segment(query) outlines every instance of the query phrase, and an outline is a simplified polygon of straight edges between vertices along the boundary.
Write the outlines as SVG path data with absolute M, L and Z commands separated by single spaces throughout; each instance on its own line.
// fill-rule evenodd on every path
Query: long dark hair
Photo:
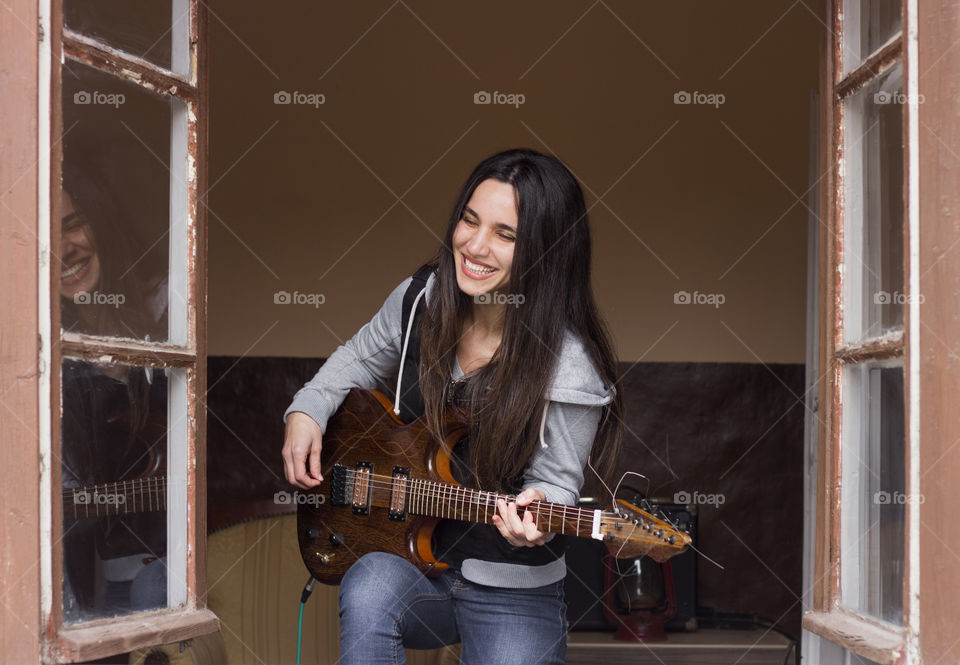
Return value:
M 453 253 L 453 234 L 476 187 L 488 178 L 512 185 L 516 195 L 518 226 L 508 290 L 522 305 L 506 307 L 501 343 L 488 364 L 472 375 L 463 388 L 473 432 L 470 457 L 475 482 L 485 489 L 507 490 L 519 480 L 537 445 L 540 419 L 547 404 L 546 392 L 554 375 L 566 330 L 578 337 L 607 387 L 616 390 L 612 400 L 605 408 L 594 443 L 592 458 L 600 474 L 605 476 L 614 464 L 622 436 L 622 395 L 617 384 L 616 359 L 610 339 L 596 307 L 591 284 L 591 244 L 587 211 L 579 184 L 559 159 L 526 149 L 513 149 L 490 156 L 477 166 L 464 185 L 451 214 L 443 244 L 437 256 L 437 282 L 425 309 L 421 347 L 420 380 L 428 425 L 435 434 L 441 433 L 442 416 L 449 394 L 457 347 L 474 301 L 458 288 Z
M 125 301 L 121 306 L 89 304 L 79 305 L 70 298 L 61 298 L 61 326 L 64 330 L 98 335 L 158 339 L 165 340 L 168 320 L 166 310 L 157 318 L 151 310 L 150 295 L 164 277 L 163 258 L 148 250 L 140 229 L 124 213 L 103 172 L 91 163 L 77 163 L 89 153 L 74 154 L 66 158 L 67 149 L 62 166 L 62 186 L 72 201 L 75 211 L 87 226 L 88 239 L 99 260 L 101 273 L 95 290 L 105 293 L 124 293 Z M 129 426 L 125 442 L 117 442 L 125 450 L 156 444 L 156 439 L 149 442 L 138 441 L 148 421 L 150 410 L 150 389 L 143 370 L 136 368 L 125 368 L 125 381 L 128 403 Z M 82 361 L 67 360 L 75 371 Z M 93 390 L 87 385 L 84 390 Z

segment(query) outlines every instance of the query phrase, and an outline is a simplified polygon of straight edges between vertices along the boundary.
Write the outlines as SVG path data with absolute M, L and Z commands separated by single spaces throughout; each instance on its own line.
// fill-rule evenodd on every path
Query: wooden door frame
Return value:
M 42 462 L 38 445 L 41 423 L 38 400 L 41 387 L 38 347 L 39 307 L 38 237 L 42 235 L 39 190 L 41 179 L 38 167 L 39 39 L 39 5 L 29 0 L 9 0 L 0 13 L 0 60 L 5 71 L 0 78 L 0 132 L 0 270 L 5 286 L 0 291 L 0 420 L 0 485 L 3 489 L 3 510 L 0 519 L 0 557 L 5 571 L 0 576 L 0 653 L 4 662 L 36 663 L 40 660 L 42 636 L 41 616 L 40 507 L 40 466 Z

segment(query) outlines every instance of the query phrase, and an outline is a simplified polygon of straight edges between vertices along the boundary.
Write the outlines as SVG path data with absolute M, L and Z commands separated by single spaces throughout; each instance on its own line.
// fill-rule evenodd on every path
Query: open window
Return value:
M 822 83 L 820 274 L 820 396 L 817 497 L 813 607 L 804 617 L 804 628 L 823 638 L 810 662 L 900 662 L 908 646 L 911 585 L 908 528 L 910 508 L 918 495 L 909 482 L 909 450 L 905 380 L 908 375 L 907 330 L 917 284 L 910 284 L 908 207 L 910 166 L 906 127 L 918 101 L 910 88 L 905 24 L 912 20 L 903 3 L 832 0 L 826 4 L 832 27 L 827 38 Z
M 51 225 L 49 279 L 50 312 L 49 344 L 50 388 L 50 539 L 41 545 L 48 551 L 47 659 L 58 662 L 93 659 L 149 645 L 185 639 L 218 629 L 217 617 L 205 609 L 203 568 L 205 536 L 204 467 L 205 320 L 204 217 L 201 205 L 205 174 L 203 15 L 196 0 L 130 4 L 88 0 L 64 0 L 51 5 L 50 194 Z

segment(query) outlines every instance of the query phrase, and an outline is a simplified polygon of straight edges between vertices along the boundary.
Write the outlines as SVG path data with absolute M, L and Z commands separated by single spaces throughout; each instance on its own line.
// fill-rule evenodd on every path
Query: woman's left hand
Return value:
M 533 489 L 527 489 L 519 494 L 516 501 L 508 503 L 502 498 L 497 501 L 498 513 L 493 515 L 493 523 L 508 542 L 517 547 L 531 547 L 544 544 L 550 534 L 539 531 L 531 510 L 526 511 L 522 519 L 519 517 L 517 508 L 529 505 L 532 501 L 545 501 L 545 495 L 541 490 Z

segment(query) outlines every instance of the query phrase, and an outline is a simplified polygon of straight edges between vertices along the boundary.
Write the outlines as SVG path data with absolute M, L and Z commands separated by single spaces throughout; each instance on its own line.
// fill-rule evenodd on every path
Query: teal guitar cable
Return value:
M 302 592 L 299 611 L 297 640 L 296 665 L 301 665 L 302 630 L 303 616 L 305 604 L 312 592 L 316 580 L 311 575 Z

